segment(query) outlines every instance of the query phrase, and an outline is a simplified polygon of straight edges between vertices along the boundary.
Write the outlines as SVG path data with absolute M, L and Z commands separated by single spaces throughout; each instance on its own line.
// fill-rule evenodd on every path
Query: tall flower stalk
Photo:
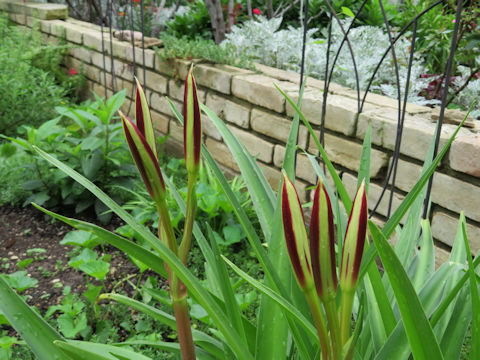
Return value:
M 145 94 L 137 79 L 136 106 L 136 124 L 120 111 L 127 142 L 133 158 L 149 193 L 156 205 L 159 216 L 158 236 L 181 261 L 186 264 L 191 245 L 192 231 L 196 206 L 195 188 L 200 164 L 201 132 L 201 122 L 195 82 L 190 68 L 185 85 L 184 113 L 185 119 L 184 141 L 185 145 L 185 160 L 188 173 L 188 184 L 187 207 L 184 232 L 180 245 L 178 246 L 171 221 L 166 200 L 166 188 L 160 168 L 155 142 L 154 128 Z M 196 359 L 191 327 L 191 322 L 187 300 L 187 288 L 175 273 L 166 266 L 170 291 L 177 327 L 182 359 L 187 360 L 192 360 Z
M 350 336 L 351 318 L 352 307 L 365 240 L 367 219 L 367 206 L 364 182 L 359 188 L 356 195 L 350 216 L 344 243 L 340 273 L 341 301 L 340 309 L 337 308 L 337 274 L 334 235 L 334 224 L 333 213 L 329 197 L 324 184 L 320 179 L 315 190 L 310 227 L 310 233 L 308 238 L 302 209 L 297 193 L 293 184 L 283 171 L 282 202 L 282 213 L 284 233 L 288 252 L 296 278 L 309 304 L 318 333 L 322 354 L 322 360 L 331 359 L 342 359 L 344 348 Z M 328 329 L 324 318 L 324 312 L 328 322 Z

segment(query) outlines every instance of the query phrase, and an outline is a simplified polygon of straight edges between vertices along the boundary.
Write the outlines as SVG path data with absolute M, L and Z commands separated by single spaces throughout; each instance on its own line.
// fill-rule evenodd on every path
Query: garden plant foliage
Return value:
M 180 333 L 185 331 L 189 317 L 209 325 L 188 331 L 179 337 L 181 344 L 147 339 L 136 340 L 134 344 L 182 353 L 184 359 L 191 358 L 193 352 L 201 359 L 250 359 L 260 355 L 262 359 L 315 358 L 321 350 L 323 359 L 407 359 L 412 353 L 415 358 L 458 358 L 468 324 L 472 321 L 472 353 L 479 342 L 475 330 L 478 325 L 474 303 L 478 301 L 478 294 L 473 291 L 471 297 L 464 296 L 477 282 L 472 273 L 480 260 L 470 261 L 468 274 L 463 271 L 466 258 L 470 258 L 462 216 L 450 260 L 435 271 L 433 244 L 428 222 L 420 220 L 425 185 L 449 147 L 460 127 L 434 160 L 426 162 L 421 178 L 381 230 L 370 220 L 368 226 L 373 243 L 365 242 L 366 249 L 360 268 L 339 273 L 343 299 L 350 290 L 352 299 L 338 307 L 340 294 L 327 289 L 336 301 L 319 304 L 309 285 L 298 277 L 299 288 L 293 279 L 290 258 L 297 277 L 299 269 L 294 262 L 295 253 L 286 250 L 290 241 L 296 243 L 297 250 L 305 249 L 305 238 L 300 243 L 301 223 L 300 209 L 294 210 L 294 184 L 288 185 L 288 207 L 270 187 L 253 158 L 223 122 L 210 110 L 201 104 L 204 115 L 209 117 L 222 135 L 241 169 L 259 224 L 253 223 L 240 204 L 239 193 L 233 190 L 206 148 L 202 145 L 202 153 L 210 179 L 220 187 L 242 229 L 263 273 L 248 274 L 221 254 L 217 239 L 209 226 L 201 227 L 189 220 L 193 213 L 187 208 L 200 202 L 201 196 L 194 195 L 192 181 L 187 182 L 186 204 L 174 184 L 158 172 L 150 172 L 156 168 L 149 151 L 145 152 L 140 147 L 155 143 L 148 130 L 148 117 L 144 117 L 144 125 L 137 120 L 137 141 L 128 140 L 131 150 L 140 152 L 135 162 L 144 161 L 139 170 L 151 175 L 143 177 L 150 195 L 155 197 L 162 225 L 166 224 L 164 216 L 171 218 L 157 202 L 164 201 L 165 194 L 153 192 L 152 186 L 165 186 L 164 190 L 171 193 L 185 217 L 184 231 L 172 236 L 184 239 L 189 225 L 205 261 L 205 279 L 199 279 L 188 267 L 182 241 L 176 248 L 160 227 L 158 238 L 83 175 L 38 148 L 33 148 L 40 156 L 81 184 L 128 224 L 131 236 L 124 237 L 91 224 L 59 215 L 36 205 L 39 209 L 84 232 L 68 239 L 77 243 L 87 234 L 96 238 L 91 246 L 98 242 L 110 244 L 127 253 L 142 271 L 149 268 L 160 276 L 176 279 L 185 285 L 190 300 L 185 303 L 186 292 L 173 290 L 174 300 L 183 302 L 182 311 L 175 310 L 176 322 L 171 313 L 173 304 L 164 293 L 147 289 L 140 300 L 116 294 L 101 294 L 101 289 L 92 289 L 87 298 L 93 303 L 96 298 L 114 300 L 162 322 Z M 112 354 L 132 359 L 148 359 L 138 347 L 135 353 L 122 346 L 65 340 L 78 332 L 71 328 L 59 328 L 63 335 L 47 329 L 48 325 L 27 307 L 20 298 L 9 290 L 4 278 L 0 278 L 0 309 L 12 325 L 24 334 L 25 340 L 40 359 L 65 358 L 82 359 L 93 354 L 100 359 L 113 359 Z M 332 253 L 319 252 L 321 265 L 329 256 L 336 271 L 340 271 L 340 265 L 335 266 L 342 250 L 357 258 L 362 252 L 355 255 L 356 242 L 365 240 L 362 232 L 356 228 L 361 222 L 352 218 L 366 215 L 349 196 L 299 106 L 286 97 L 297 113 L 293 121 L 284 164 L 284 179 L 293 178 L 293 162 L 296 146 L 295 142 L 300 120 L 309 128 L 334 182 L 336 190 L 327 182 L 326 176 L 317 165 L 318 176 L 325 180 L 321 199 L 330 198 L 332 223 L 336 225 L 337 243 Z M 108 270 L 108 259 L 98 257 L 87 247 L 76 257 L 71 259 L 71 265 L 101 280 Z M 237 293 L 234 279 L 239 277 L 249 284 L 260 299 L 257 316 L 248 317 Z M 325 306 L 329 325 L 339 315 L 342 323 L 348 322 L 339 338 L 321 325 L 319 306 Z M 369 156 L 362 156 L 359 178 L 368 184 L 369 172 Z M 199 163 L 191 162 L 195 155 L 189 155 L 185 160 L 189 180 L 192 172 L 198 177 Z M 153 297 L 167 305 L 166 312 L 158 310 L 149 303 Z M 386 241 L 395 230 L 399 239 L 395 249 Z M 378 253 L 386 272 L 381 274 L 373 261 Z M 155 173 L 162 177 L 165 185 L 151 183 Z M 286 233 L 293 224 L 293 231 L 285 244 L 281 223 Z M 363 147 L 365 155 L 371 151 L 368 133 Z M 26 320 L 35 318 L 35 329 L 26 328 Z M 350 317 L 348 308 L 353 311 L 354 329 L 351 333 Z M 171 108 L 182 123 L 184 119 L 172 104 Z M 406 213 L 407 219 L 404 228 L 397 226 Z M 32 339 L 32 331 L 43 334 L 41 339 Z M 457 322 L 459 311 L 467 322 Z M 306 275 L 310 267 L 304 264 L 301 271 Z M 193 340 L 193 348 L 188 348 L 188 335 Z M 136 116 L 146 116 L 145 106 Z M 305 261 L 311 261 L 308 249 L 305 253 Z M 288 346 L 285 337 L 292 336 L 292 343 Z M 24 314 L 20 318 L 12 316 L 12 312 Z M 368 191 L 366 186 L 359 183 L 361 191 Z M 76 324 L 84 324 L 85 320 L 79 317 Z M 350 281 L 358 277 L 358 287 Z M 307 295 L 308 307 L 302 295 L 303 291 Z M 224 235 L 227 242 L 231 237 L 227 231 Z M 347 227 L 348 216 L 354 224 Z M 345 212 L 338 205 L 341 199 Z M 50 312 L 63 310 L 60 306 Z M 285 212 L 290 207 L 292 216 Z M 190 312 L 186 318 L 183 311 Z
M 2 14 L 0 18 L 0 62 L 2 69 L 0 76 L 0 134 L 14 136 L 21 125 L 39 126 L 45 121 L 50 119 L 55 115 L 53 108 L 71 101 L 69 95 L 75 96 L 76 87 L 82 83 L 81 76 L 73 77 L 67 75 L 65 70 L 59 66 L 68 47 L 61 45 L 43 45 L 39 31 L 25 31 L 15 26 L 10 26 L 8 18 Z

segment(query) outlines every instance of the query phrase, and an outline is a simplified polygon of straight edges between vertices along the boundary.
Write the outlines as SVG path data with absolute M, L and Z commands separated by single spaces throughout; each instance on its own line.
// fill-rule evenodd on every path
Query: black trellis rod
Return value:
M 305 64 L 306 46 L 306 42 L 308 22 L 309 2 L 309 0 L 305 0 L 304 15 L 303 35 L 302 46 L 301 67 L 300 77 L 300 81 L 299 92 L 302 87 L 304 79 L 305 71 Z
M 404 121 L 406 114 L 406 110 L 411 74 L 411 69 L 413 61 L 417 29 L 418 22 L 415 20 L 412 35 L 411 50 L 409 60 L 404 96 L 404 100 L 401 112 L 401 118 L 399 123 L 394 151 L 392 158 L 392 162 L 389 168 L 385 183 L 382 189 L 380 196 L 370 214 L 370 218 L 374 215 L 383 197 L 388 186 L 389 181 L 393 174 L 390 190 L 390 196 L 388 210 L 388 215 L 389 217 L 393 201 L 393 195 L 400 151 L 404 125 Z
M 426 13 L 436 6 L 444 2 L 446 0 L 439 0 L 431 5 L 416 16 L 401 30 L 388 47 L 385 51 L 382 57 L 378 63 L 373 73 L 365 90 L 364 95 L 361 102 L 361 107 L 360 112 L 362 111 L 368 92 L 378 71 L 380 67 L 390 50 L 401 37 L 410 27 L 416 21 Z
M 102 55 L 103 67 L 104 83 L 104 87 L 105 101 L 107 98 L 107 87 L 106 66 L 105 51 L 104 30 L 104 20 L 101 1 L 99 1 L 99 13 L 100 17 L 101 35 L 101 41 Z
M 107 8 L 109 8 L 109 15 L 108 13 L 109 19 L 109 37 L 111 68 L 112 85 L 112 89 L 114 93 L 116 92 L 115 79 L 114 61 L 113 52 L 113 41 L 112 22 L 113 2 L 113 0 L 111 0 L 107 2 Z
M 145 57 L 145 51 L 144 32 L 144 0 L 141 0 L 140 5 L 141 26 L 141 31 L 142 51 L 142 59 L 143 79 L 143 85 L 145 88 L 146 84 L 146 76 Z
M 356 84 L 357 96 L 357 102 L 359 105 L 360 101 L 360 86 L 357 66 L 356 65 L 355 56 L 349 38 L 348 40 L 348 35 L 343 26 L 339 18 L 334 9 L 328 0 L 325 0 L 325 2 L 331 13 L 331 14 L 335 19 L 339 25 L 340 28 L 343 34 L 351 55 L 354 71 Z M 332 72 L 330 76 L 332 76 L 334 63 L 332 66 Z M 339 49 L 338 53 L 338 55 L 340 51 Z M 360 112 L 360 108 L 359 111 L 357 112 Z
M 404 114 L 401 109 L 401 88 L 399 72 L 398 62 L 395 51 L 395 47 L 391 46 L 392 59 L 393 59 L 395 75 L 397 86 L 398 115 L 397 126 L 397 134 L 395 144 L 395 152 L 398 154 L 400 149 L 403 129 L 404 119 Z M 391 210 L 393 197 L 394 192 L 393 191 L 395 185 L 396 171 L 396 165 L 398 161 L 398 155 L 392 161 L 392 168 L 394 168 L 392 181 L 392 185 L 389 200 L 388 208 L 387 213 L 387 217 L 390 217 Z M 383 1 L 379 0 L 379 3 L 389 39 L 389 43 L 392 43 L 393 40 L 390 25 L 383 5 Z M 411 49 L 411 54 L 413 54 L 413 49 Z M 409 73 L 411 67 L 409 65 Z
M 436 132 L 435 142 L 432 160 L 437 156 L 440 138 L 448 93 L 453 64 L 453 60 L 456 47 L 457 39 L 458 32 L 461 18 L 462 6 L 462 0 L 458 0 L 457 3 L 456 15 L 450 50 L 450 53 L 448 58 L 445 76 L 445 82 L 442 94 L 441 104 L 438 122 Z M 430 200 L 431 192 L 433 181 L 434 174 L 433 173 L 428 182 L 425 199 L 424 206 L 423 217 L 425 220 L 428 216 L 428 205 Z

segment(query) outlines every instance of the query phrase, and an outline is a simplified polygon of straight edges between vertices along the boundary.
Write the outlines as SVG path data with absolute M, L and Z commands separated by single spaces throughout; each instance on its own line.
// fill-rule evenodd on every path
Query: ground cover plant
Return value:
M 315 135 L 311 132 L 335 184 L 335 192 L 316 162 L 314 166 L 325 183 L 317 185 L 309 240 L 293 182 L 295 141 L 300 120 L 311 130 L 299 106 L 286 97 L 297 113 L 293 121 L 284 163 L 283 184 L 278 195 L 271 189 L 254 160 L 218 117 L 196 99 L 195 83 L 190 71 L 187 81 L 184 105 L 187 181 L 186 204 L 176 188 L 161 171 L 154 151 L 155 143 L 148 107 L 140 87 L 137 91 L 136 124 L 123 116 L 123 122 L 129 146 L 150 195 L 156 204 L 160 221 L 158 238 L 84 176 L 36 147 L 39 154 L 92 192 L 133 229 L 136 242 L 93 224 L 59 215 L 37 205 L 39 209 L 127 253 L 136 263 L 169 280 L 172 299 L 162 293 L 146 291 L 150 296 L 161 300 L 166 306 L 165 311 L 152 306 L 144 298 L 128 297 L 113 293 L 101 294 L 99 298 L 124 304 L 163 323 L 177 332 L 178 342 L 151 337 L 114 345 L 70 340 L 50 327 L 10 289 L 4 277 L 0 278 L 0 310 L 40 359 L 63 358 L 81 359 L 91 356 L 101 359 L 146 359 L 152 347 L 182 354 L 183 358 L 251 359 L 318 358 L 320 353 L 323 359 L 409 358 L 459 358 L 461 346 L 471 318 L 472 334 L 472 355 L 475 359 L 478 343 L 478 293 L 474 268 L 480 260 L 472 261 L 462 215 L 450 261 L 435 271 L 432 239 L 428 223 L 419 220 L 423 199 L 421 195 L 426 183 L 455 137 L 456 132 L 435 159 L 426 162 L 420 180 L 381 230 L 368 220 L 368 234 L 374 242 L 364 241 L 367 224 L 365 195 L 368 191 L 370 142 L 368 133 L 364 145 L 364 155 L 359 177 L 359 190 L 354 202 L 349 196 Z M 200 167 L 200 153 L 231 206 L 262 269 L 262 274 L 249 275 L 220 253 L 216 239 L 208 225 L 204 231 L 193 221 L 195 207 L 200 203 L 195 194 Z M 234 192 L 208 151 L 200 143 L 200 109 L 213 121 L 238 163 L 244 177 L 259 223 L 258 232 L 239 202 L 239 194 Z M 247 318 L 231 279 L 232 271 L 250 284 L 261 299 L 254 318 Z M 70 261 L 101 281 L 105 261 L 89 251 L 87 246 Z M 191 236 L 195 237 L 206 264 L 206 282 L 198 278 L 187 268 Z M 185 216 L 183 230 L 176 237 L 167 201 L 167 187 Z M 400 239 L 394 249 L 386 242 L 395 229 Z M 207 326 L 191 328 L 189 317 L 203 319 Z M 380 273 L 374 261 L 378 253 L 386 273 Z M 403 229 L 396 226 L 408 210 L 407 221 Z M 92 301 L 101 292 L 96 290 L 90 294 Z M 180 122 L 184 119 L 171 104 Z M 339 288 L 334 277 L 338 271 Z M 335 225 L 336 243 L 332 239 Z M 341 211 L 340 199 L 346 209 Z M 68 309 L 67 299 L 62 309 Z M 456 321 L 460 316 L 468 321 Z

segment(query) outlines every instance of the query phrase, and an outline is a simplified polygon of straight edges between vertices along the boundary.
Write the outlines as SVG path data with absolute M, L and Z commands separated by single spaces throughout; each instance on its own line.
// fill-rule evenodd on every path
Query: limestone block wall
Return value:
M 8 0 L 0 0 L 0 11 L 8 11 L 10 18 L 21 26 L 30 27 L 38 25 L 46 41 L 57 41 L 60 37 L 72 45 L 65 65 L 83 71 L 88 81 L 88 88 L 103 97 L 105 83 L 110 95 L 114 90 L 127 89 L 127 99 L 122 110 L 133 115 L 134 63 L 135 58 L 139 78 L 144 79 L 140 66 L 144 61 L 146 69 L 146 94 L 151 106 L 156 128 L 160 134 L 171 134 L 166 144 L 170 150 L 182 151 L 183 133 L 168 105 L 166 95 L 170 98 L 178 109 L 182 111 L 183 91 L 182 82 L 192 61 L 196 63 L 195 70 L 200 100 L 217 113 L 257 159 L 272 187 L 277 188 L 287 139 L 294 111 L 275 87 L 274 82 L 294 99 L 298 99 L 299 75 L 259 65 L 256 72 L 223 65 L 216 65 L 199 61 L 174 60 L 165 62 L 151 49 L 145 49 L 145 61 L 140 47 L 132 49 L 131 43 L 113 40 L 111 44 L 108 32 L 101 33 L 99 26 L 70 19 L 55 5 L 49 14 L 49 5 L 30 5 Z M 368 202 L 372 208 L 380 195 L 395 144 L 397 120 L 397 101 L 380 95 L 368 94 L 362 113 L 358 113 L 356 91 L 332 84 L 326 105 L 325 148 L 350 193 L 354 194 L 363 138 L 368 125 L 372 126 L 371 182 Z M 472 249 L 476 253 L 480 247 L 480 136 L 474 128 L 462 130 L 442 162 L 434 178 L 432 194 L 432 229 L 437 247 L 438 261 L 444 261 L 454 240 L 460 211 L 464 211 L 468 222 L 467 229 Z M 408 103 L 393 200 L 394 209 L 399 204 L 418 179 L 436 124 L 431 118 L 431 108 Z M 204 141 L 216 160 L 228 170 L 236 172 L 238 167 L 220 135 L 204 115 Z M 319 133 L 323 94 L 323 81 L 309 79 L 305 91 L 302 108 L 315 130 Z M 297 182 L 302 199 L 307 202 L 310 198 L 309 187 L 317 181 L 308 157 L 300 151 L 297 158 Z M 301 125 L 298 145 L 316 156 L 317 150 L 305 127 Z M 377 219 L 380 223 L 387 216 L 388 192 L 377 209 Z M 440 146 L 444 144 L 455 129 L 455 125 L 443 125 Z M 102 56 L 102 34 L 104 40 Z

